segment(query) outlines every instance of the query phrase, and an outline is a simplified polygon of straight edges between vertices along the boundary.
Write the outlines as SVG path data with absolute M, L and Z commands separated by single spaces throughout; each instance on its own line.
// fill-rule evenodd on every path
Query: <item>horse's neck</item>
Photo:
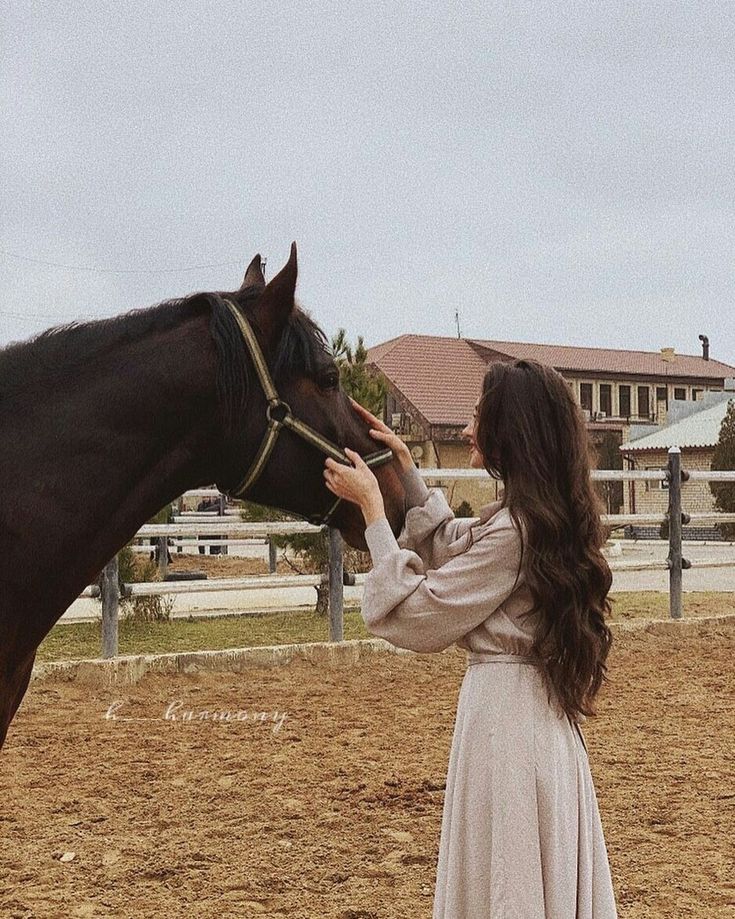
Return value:
M 203 482 L 214 472 L 207 465 L 208 446 L 216 446 L 217 414 L 215 387 L 215 357 L 206 314 L 188 316 L 178 325 L 101 351 L 76 378 L 45 392 L 36 385 L 32 393 L 15 393 L 14 402 L 2 404 L 2 427 L 9 449 L 3 451 L 0 466 L 5 501 L 0 510 L 0 563 L 3 581 L 9 579 L 24 596 L 42 589 L 40 604 L 65 607 L 100 569 L 152 514 L 187 489 Z

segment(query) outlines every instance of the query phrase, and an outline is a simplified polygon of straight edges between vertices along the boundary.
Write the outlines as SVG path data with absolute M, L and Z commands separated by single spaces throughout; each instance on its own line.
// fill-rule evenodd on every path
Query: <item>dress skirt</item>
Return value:
M 579 727 L 549 704 L 541 673 L 531 659 L 513 655 L 470 653 L 460 693 L 448 769 L 439 852 L 433 919 L 616 919 L 617 914 L 607 852 L 586 747 Z

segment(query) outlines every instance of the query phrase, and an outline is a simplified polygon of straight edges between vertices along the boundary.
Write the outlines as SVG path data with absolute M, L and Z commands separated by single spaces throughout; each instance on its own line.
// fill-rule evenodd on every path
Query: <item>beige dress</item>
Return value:
M 605 842 L 586 749 L 580 727 L 563 715 L 554 696 L 550 705 L 539 670 L 530 657 L 535 617 L 518 618 L 533 605 L 521 569 L 522 537 L 500 500 L 484 507 L 478 519 L 456 519 L 440 490 L 428 491 L 418 473 L 404 475 L 409 509 L 398 541 L 384 518 L 367 527 L 366 536 L 374 567 L 366 578 L 362 612 L 368 631 L 400 647 L 422 652 L 439 652 L 454 644 L 467 650 L 467 667 L 461 687 L 449 763 L 439 849 L 433 919 L 615 919 L 617 914 Z

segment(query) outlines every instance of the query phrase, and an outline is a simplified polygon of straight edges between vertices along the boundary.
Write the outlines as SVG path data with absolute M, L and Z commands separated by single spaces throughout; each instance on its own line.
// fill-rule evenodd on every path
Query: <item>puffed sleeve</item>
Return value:
M 398 539 L 398 544 L 403 548 L 411 549 L 419 555 L 427 567 L 438 567 L 447 557 L 447 551 L 452 543 L 469 531 L 472 525 L 477 523 L 478 518 L 456 518 L 441 490 L 437 489 L 429 490 L 415 467 L 400 474 L 406 497 L 406 513 L 404 525 Z
M 398 544 L 387 521 L 383 517 L 366 527 L 365 535 L 374 565 L 364 581 L 362 615 L 369 632 L 398 646 L 419 652 L 436 652 L 444 650 L 486 620 L 513 592 L 521 580 L 522 536 L 505 508 L 483 525 L 474 529 L 453 556 L 438 568 L 427 568 L 418 553 Z

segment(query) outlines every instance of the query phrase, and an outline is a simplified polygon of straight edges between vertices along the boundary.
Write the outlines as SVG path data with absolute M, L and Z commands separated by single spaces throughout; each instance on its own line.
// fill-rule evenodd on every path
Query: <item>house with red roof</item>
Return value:
M 389 387 L 383 418 L 410 444 L 417 466 L 432 468 L 462 468 L 468 466 L 468 453 L 460 433 L 472 415 L 487 367 L 493 362 L 532 359 L 556 368 L 564 377 L 586 417 L 591 439 L 598 449 L 598 468 L 622 468 L 621 444 L 666 424 L 671 403 L 702 401 L 706 392 L 722 392 L 726 379 L 735 377 L 735 366 L 710 358 L 708 340 L 703 338 L 702 354 L 677 354 L 673 348 L 665 347 L 656 352 L 405 334 L 372 347 L 368 352 L 368 364 L 385 376 Z M 444 488 L 453 507 L 466 500 L 475 513 L 481 505 L 495 499 L 503 484 L 488 480 L 444 480 L 434 483 Z M 602 487 L 610 513 L 622 512 L 624 501 L 622 482 Z

